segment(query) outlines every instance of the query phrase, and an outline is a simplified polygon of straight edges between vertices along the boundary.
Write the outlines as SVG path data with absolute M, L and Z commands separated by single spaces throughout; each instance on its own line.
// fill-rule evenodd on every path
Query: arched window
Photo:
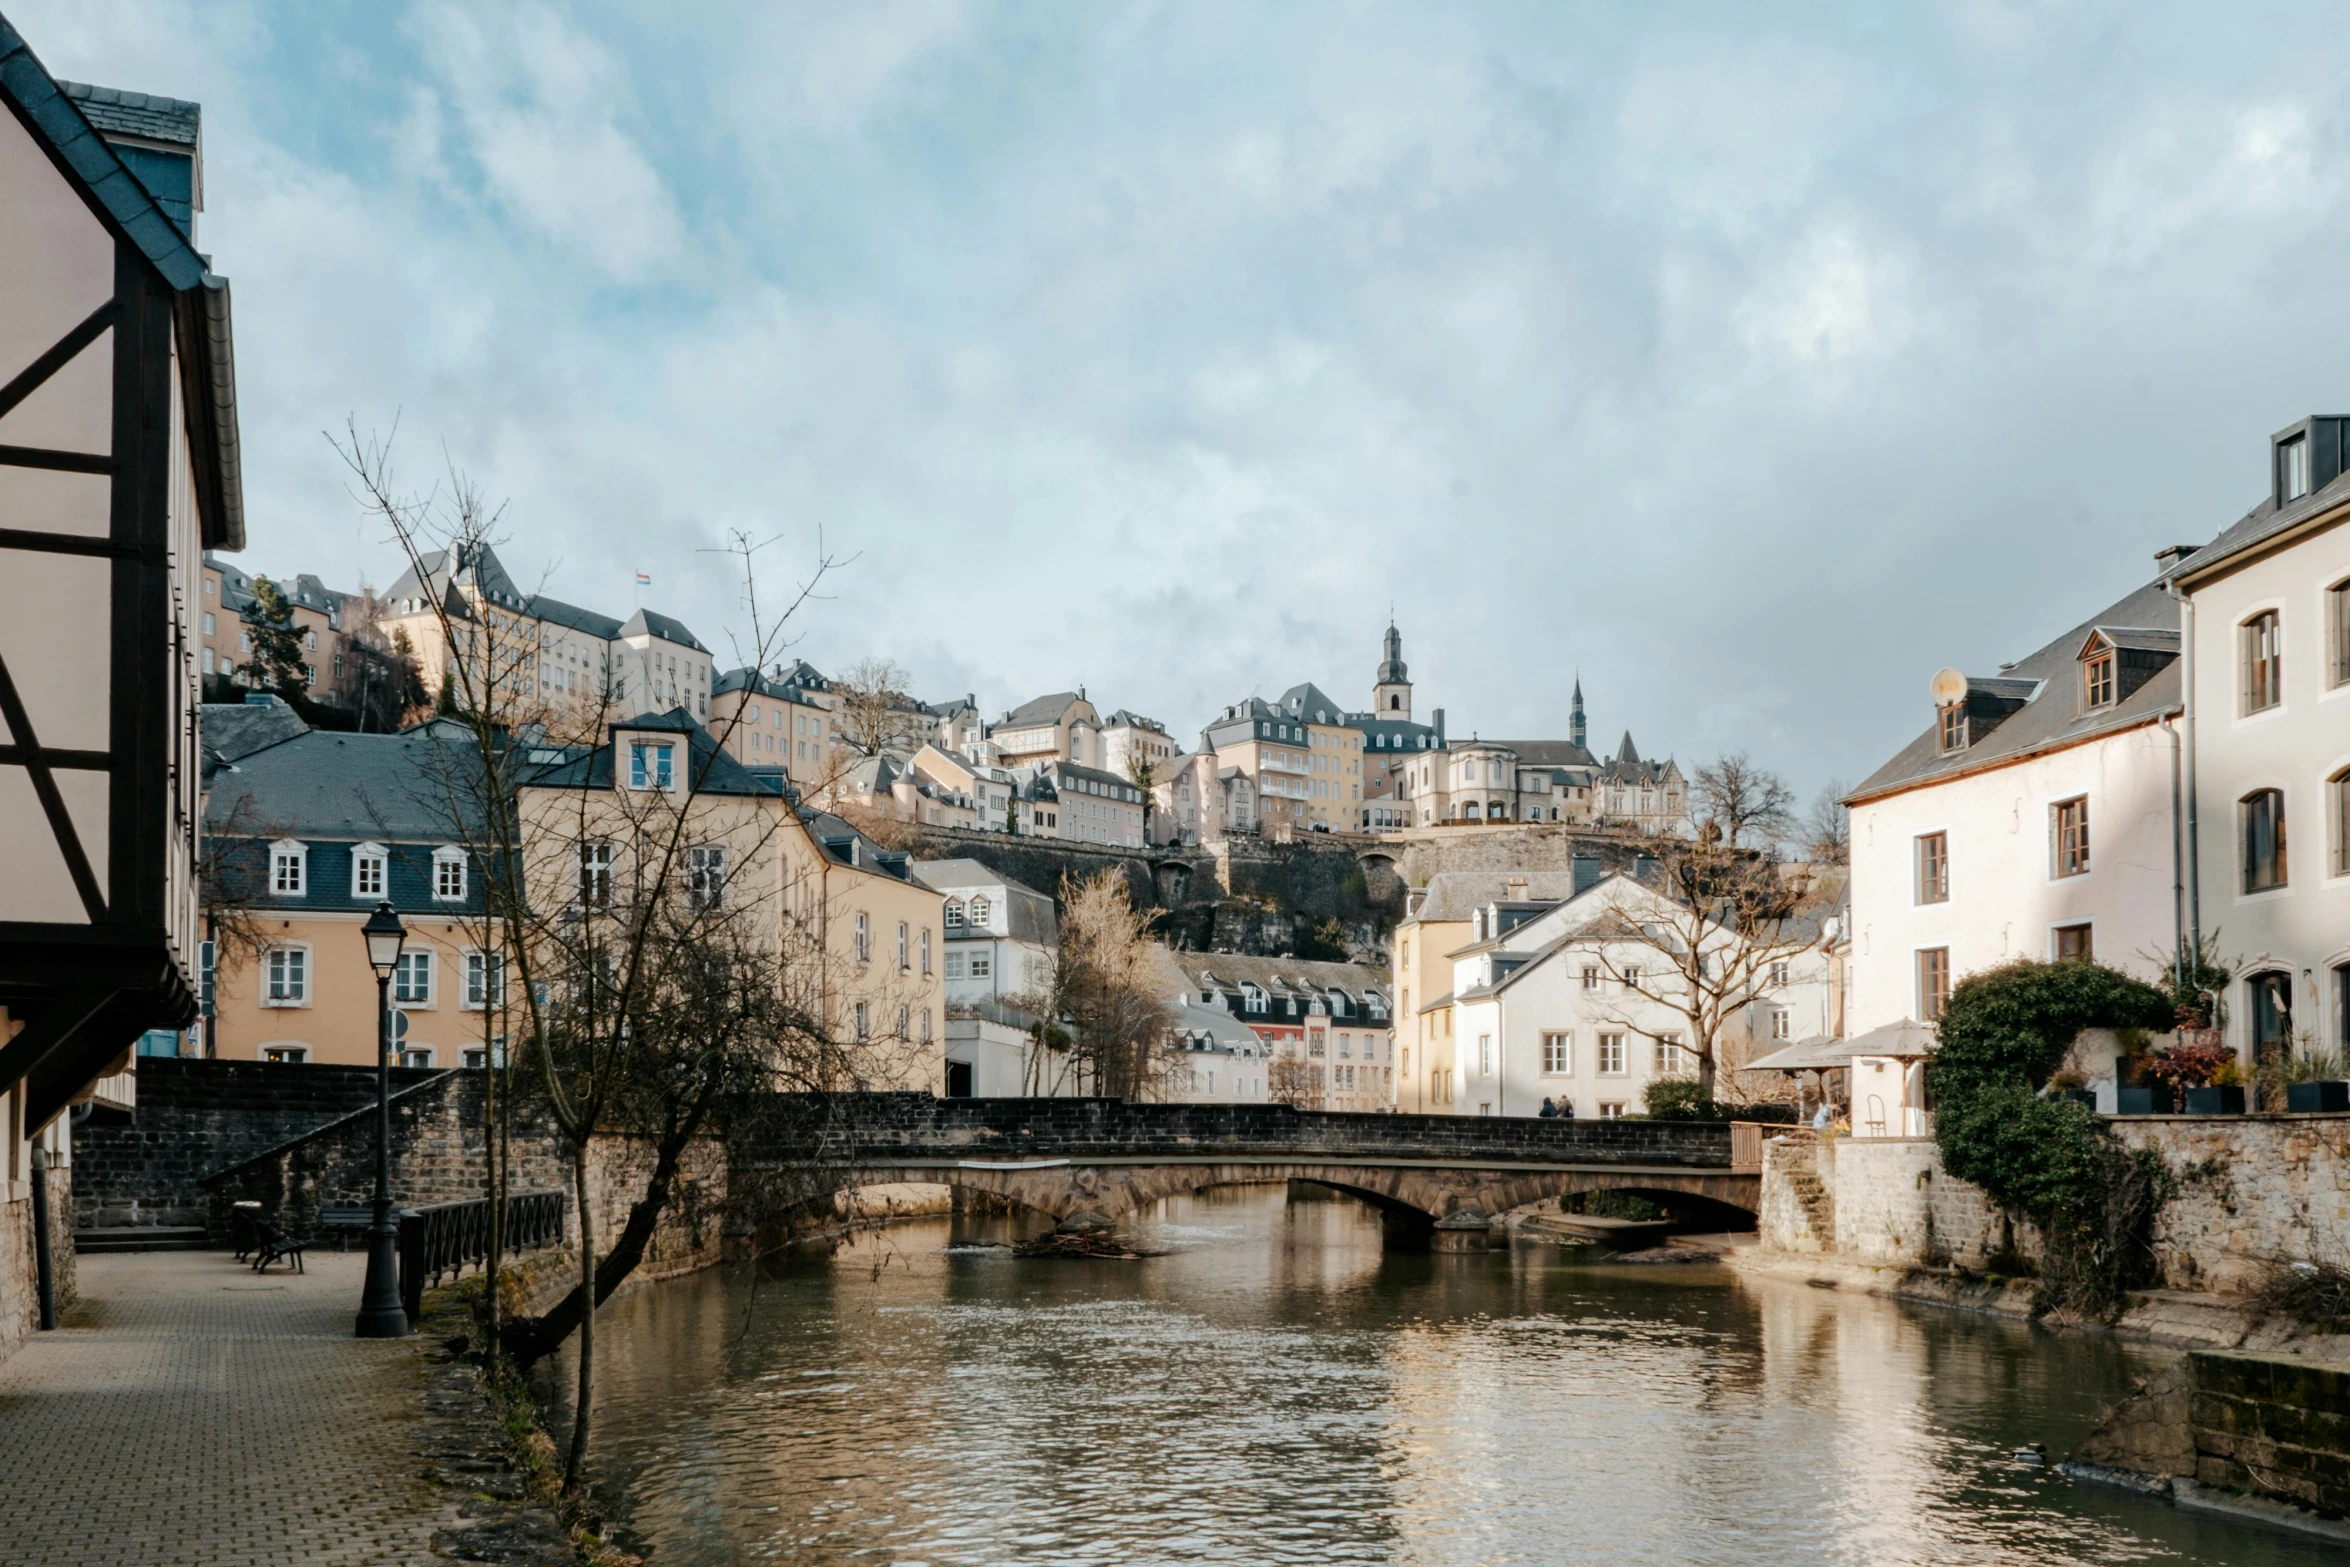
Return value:
M 2286 886 L 2288 878 L 2288 866 L 2284 793 L 2278 789 L 2265 789 L 2248 794 L 2239 803 L 2244 892 L 2251 893 Z
M 2255 1062 L 2282 1056 L 2289 1051 L 2292 1031 L 2291 1003 L 2292 999 L 2291 974 L 2281 971 L 2265 971 L 2248 976 L 2246 980 L 2247 1006 Z

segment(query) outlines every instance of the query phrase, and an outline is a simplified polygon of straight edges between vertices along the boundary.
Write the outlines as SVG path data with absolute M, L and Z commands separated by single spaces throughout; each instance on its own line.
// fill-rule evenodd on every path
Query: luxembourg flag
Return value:
M 635 582 L 640 586 L 651 585 L 652 579 L 650 575 L 640 570 L 635 573 Z

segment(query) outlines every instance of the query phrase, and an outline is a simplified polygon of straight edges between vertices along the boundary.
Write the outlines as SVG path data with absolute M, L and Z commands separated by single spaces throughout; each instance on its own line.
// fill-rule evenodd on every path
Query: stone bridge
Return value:
M 1482 1245 L 1491 1218 L 1545 1198 L 1617 1190 L 1685 1211 L 1729 1208 L 1751 1217 L 1759 1204 L 1758 1142 L 1745 1159 L 1733 1159 L 1734 1128 L 1727 1124 L 1307 1112 L 1284 1106 L 1141 1104 L 1105 1099 L 935 1099 L 925 1093 L 861 1096 L 802 1135 L 739 1138 L 728 1154 L 734 1180 L 757 1179 L 761 1172 L 811 1181 L 827 1195 L 846 1184 L 936 1183 L 1036 1210 L 1070 1229 L 1099 1228 L 1163 1197 L 1223 1185 L 1298 1180 L 1352 1194 L 1382 1211 L 1392 1238 L 1404 1243 Z

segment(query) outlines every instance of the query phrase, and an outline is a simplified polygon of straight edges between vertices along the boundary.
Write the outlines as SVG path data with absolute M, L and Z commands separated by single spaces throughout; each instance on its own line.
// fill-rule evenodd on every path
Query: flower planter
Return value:
M 2190 1088 L 2186 1092 L 2186 1113 L 2194 1115 L 2242 1115 L 2246 1108 L 2246 1095 L 2243 1086 L 2221 1085 Z
M 2061 1091 L 2057 1097 L 2078 1102 L 2093 1112 L 2096 1110 L 2096 1094 L 2090 1089 L 2071 1089 Z
M 2155 1085 L 2144 1087 L 2122 1087 L 2117 1090 L 2117 1115 L 2164 1115 L 2174 1113 L 2175 1105 L 2171 1090 L 2166 1086 Z
M 2287 1085 L 2287 1109 L 2296 1113 L 2350 1112 L 2350 1080 L 2318 1080 Z

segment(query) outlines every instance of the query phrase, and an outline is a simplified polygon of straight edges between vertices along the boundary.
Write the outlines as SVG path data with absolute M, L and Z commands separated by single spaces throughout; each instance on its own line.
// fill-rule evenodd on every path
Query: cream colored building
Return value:
M 1274 703 L 1255 698 L 1229 707 L 1203 731 L 1198 754 L 1214 756 L 1219 774 L 1229 767 L 1250 781 L 1260 829 L 1288 828 L 1295 831 L 1354 831 L 1360 827 L 1365 769 L 1365 737 L 1339 706 L 1311 683 L 1293 688 Z
M 1101 720 L 1082 689 L 1043 695 L 1007 712 L 988 728 L 987 738 L 996 762 L 1007 769 L 1020 769 L 1060 761 L 1098 768 L 1102 765 Z
M 709 725 L 731 757 L 749 767 L 781 769 L 796 785 L 811 789 L 830 779 L 840 760 L 832 754 L 835 731 L 830 684 L 803 662 L 763 675 L 742 666 L 724 673 L 713 681 Z
M 462 667 L 477 691 L 492 692 L 503 710 L 524 714 L 546 713 L 583 734 L 614 715 L 681 708 L 699 721 L 709 722 L 716 675 L 713 657 L 679 621 L 642 608 L 623 621 L 518 588 L 489 546 L 425 554 L 422 577 L 411 567 L 389 590 L 380 629 L 388 636 L 404 632 L 416 654 L 426 691 L 432 696 Z
M 1393 1001 L 1380 970 L 1355 964 L 1161 950 L 1166 996 L 1181 1019 L 1202 1007 L 1240 1024 L 1262 1041 L 1263 1056 L 1228 1065 L 1221 1090 L 1189 1089 L 1185 1077 L 1178 1096 L 1233 1102 L 1277 1101 L 1315 1110 L 1386 1111 L 1396 1108 L 1398 1058 Z M 1185 1071 L 1209 1065 L 1186 1058 Z
M 1503 872 L 1437 872 L 1424 887 L 1409 891 L 1406 917 L 1390 936 L 1392 990 L 1397 1021 L 1398 1109 L 1414 1113 L 1458 1113 L 1463 1087 L 1454 992 L 1454 955 L 1472 942 L 1478 912 L 1498 905 L 1509 920 L 1532 917 L 1573 897 L 1579 880 L 1574 872 L 1542 871 Z M 1595 868 L 1587 882 L 1599 880 Z

